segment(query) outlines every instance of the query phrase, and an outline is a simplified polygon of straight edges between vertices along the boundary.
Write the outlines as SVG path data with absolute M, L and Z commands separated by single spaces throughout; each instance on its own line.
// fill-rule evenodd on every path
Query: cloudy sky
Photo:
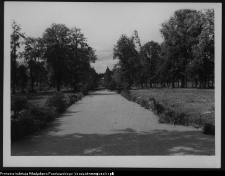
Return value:
M 160 33 L 161 24 L 170 18 L 171 15 L 177 10 L 186 8 L 200 10 L 214 7 L 213 4 L 205 3 L 111 3 L 107 2 L 103 3 L 94 3 L 90 2 L 86 3 L 80 2 L 5 2 L 5 19 L 10 20 L 14 20 L 21 25 L 22 32 L 26 33 L 26 36 L 41 37 L 45 29 L 49 27 L 53 23 L 58 23 L 65 24 L 68 28 L 75 27 L 80 28 L 82 32 L 87 39 L 89 45 L 96 50 L 97 60 L 92 66 L 95 68 L 96 72 L 101 73 L 105 72 L 107 66 L 112 69 L 117 60 L 113 60 L 113 48 L 122 34 L 125 34 L 130 37 L 135 29 L 138 32 L 142 45 L 152 40 L 161 43 L 163 40 Z

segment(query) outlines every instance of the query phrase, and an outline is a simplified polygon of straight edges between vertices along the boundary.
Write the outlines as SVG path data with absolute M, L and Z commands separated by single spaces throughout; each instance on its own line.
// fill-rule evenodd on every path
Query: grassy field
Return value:
M 173 109 L 174 109 L 179 112 L 183 112 L 186 116 L 191 117 L 195 117 L 197 118 L 202 117 L 208 121 L 206 122 L 214 123 L 215 119 L 215 115 L 214 111 L 215 107 L 215 101 L 214 90 L 210 89 L 168 89 L 164 88 L 166 89 L 145 89 L 131 90 L 130 92 L 133 96 L 142 98 L 147 100 L 149 98 L 153 98 L 159 103 L 166 107 Z

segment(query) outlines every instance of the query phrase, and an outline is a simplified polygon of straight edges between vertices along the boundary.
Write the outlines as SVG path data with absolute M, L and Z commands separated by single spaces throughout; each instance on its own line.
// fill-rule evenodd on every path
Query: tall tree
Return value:
M 26 62 L 27 62 L 29 74 L 30 84 L 30 92 L 34 92 L 34 85 L 35 81 L 37 81 L 39 73 L 42 70 L 39 70 L 40 64 L 40 60 L 42 56 L 42 48 L 40 38 L 27 37 L 24 42 L 25 46 L 23 54 L 24 57 Z
M 159 62 L 161 49 L 159 44 L 157 42 L 151 41 L 142 46 L 140 52 L 141 61 L 142 69 L 142 74 L 145 78 L 146 88 L 147 86 L 147 82 L 151 83 L 150 84 L 150 88 L 152 88 L 153 79 L 154 80 L 156 80 L 156 76 L 158 75 L 158 64 Z
M 47 28 L 43 34 L 43 38 L 45 49 L 44 57 L 49 67 L 51 68 L 52 72 L 51 78 L 56 82 L 57 86 L 57 91 L 60 91 L 61 86 L 63 77 L 66 73 L 68 64 L 68 49 L 69 49 L 68 45 L 70 44 L 69 33 L 69 29 L 63 24 L 52 24 L 50 28 Z
M 168 58 L 173 61 L 171 62 L 173 70 L 172 72 L 177 74 L 172 75 L 172 80 L 174 84 L 174 78 L 179 74 L 181 75 L 182 81 L 181 87 L 187 87 L 187 75 L 188 77 L 187 67 L 191 62 L 193 60 L 192 49 L 194 45 L 196 42 L 196 37 L 200 34 L 201 30 L 201 26 L 197 25 L 193 28 L 190 29 L 190 18 L 191 20 L 193 15 L 199 13 L 195 10 L 183 9 L 181 10 L 175 11 L 174 15 L 166 22 L 162 24 L 162 29 L 160 30 L 164 38 L 167 47 L 168 53 Z
M 213 86 L 214 78 L 214 31 L 214 11 L 213 9 L 209 9 L 204 12 L 199 12 L 198 17 L 197 15 L 193 16 L 194 19 L 198 18 L 198 25 L 200 22 L 202 29 L 200 35 L 198 35 L 197 40 L 198 38 L 198 42 L 193 48 L 193 54 L 195 58 L 193 62 L 193 66 L 192 71 L 197 75 L 200 80 L 201 85 L 206 88 L 206 82 L 208 82 L 208 87 L 210 81 L 212 82 L 212 86 Z M 197 24 L 196 23 L 192 23 L 192 26 Z
M 136 72 L 136 62 L 138 62 L 138 51 L 137 51 L 135 38 L 134 36 L 130 37 L 130 38 L 125 35 L 122 35 L 115 46 L 114 45 L 113 54 L 113 59 L 117 59 L 119 60 L 118 65 L 124 78 L 124 84 L 126 84 L 129 88 L 134 82 L 134 80 Z
M 70 35 L 69 33 L 70 40 L 70 44 L 69 46 L 70 50 L 69 55 L 70 53 L 69 62 L 70 63 L 68 68 L 70 75 L 71 79 L 70 77 L 71 82 L 73 85 L 74 90 L 76 90 L 82 73 L 82 69 L 81 67 L 82 63 L 83 55 L 84 50 L 87 49 L 88 45 L 87 44 L 86 39 L 82 33 L 81 34 L 81 30 L 75 27 L 71 29 L 70 30 Z
M 28 72 L 28 70 L 24 63 L 23 63 L 19 65 L 18 68 L 17 77 L 18 83 L 20 86 L 22 94 L 23 93 L 25 92 L 25 88 L 27 85 L 29 79 L 28 74 L 27 70 Z
M 109 88 L 109 85 L 112 79 L 112 75 L 110 70 L 107 66 L 107 68 L 104 75 L 104 86 L 107 88 Z
M 10 43 L 11 51 L 11 79 L 12 93 L 16 93 L 16 83 L 17 67 L 17 57 L 18 59 L 17 49 L 20 48 L 21 43 L 21 39 L 24 38 L 24 33 L 21 33 L 21 30 L 20 25 L 19 25 L 14 21 L 13 20 L 11 25 L 12 27 L 12 32 L 10 36 L 11 40 Z

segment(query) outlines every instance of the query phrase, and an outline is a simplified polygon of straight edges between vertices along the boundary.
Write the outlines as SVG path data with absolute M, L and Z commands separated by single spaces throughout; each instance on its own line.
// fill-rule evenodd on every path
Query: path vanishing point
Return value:
M 34 135 L 28 136 L 21 140 L 11 144 L 11 155 L 14 156 L 18 155 L 23 156 L 50 156 L 54 155 L 58 156 L 85 155 L 106 155 L 110 156 L 137 155 L 165 155 L 215 155 L 215 136 L 204 135 L 202 131 L 191 127 L 186 127 L 177 125 L 159 124 L 156 116 L 150 111 L 133 102 L 127 100 L 119 94 L 105 90 L 101 90 L 92 92 L 81 100 L 69 107 L 63 115 L 56 119 L 48 125 L 48 127 L 39 132 Z

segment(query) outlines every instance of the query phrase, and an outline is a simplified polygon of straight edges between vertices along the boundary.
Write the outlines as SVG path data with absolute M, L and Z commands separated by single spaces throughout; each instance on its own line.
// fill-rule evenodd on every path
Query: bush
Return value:
M 117 93 L 120 94 L 121 94 L 121 91 L 124 90 L 120 87 L 118 88 L 117 89 Z
M 28 102 L 26 98 L 16 97 L 11 103 L 11 111 L 14 111 L 14 113 L 17 113 L 21 111 L 27 107 Z
M 84 94 L 80 93 L 78 94 L 77 95 L 78 99 L 81 100 L 83 96 L 83 95 Z
M 156 102 L 154 106 L 153 111 L 154 112 L 158 115 L 164 112 L 165 109 L 163 105 L 157 102 Z
M 22 134 L 27 135 L 27 134 L 31 134 L 37 130 L 38 128 L 37 122 L 36 124 L 35 122 L 35 118 L 32 114 L 30 110 L 26 110 L 21 113 L 21 117 L 19 121 L 20 122 L 20 126 L 22 131 Z
M 64 112 L 66 110 L 67 106 L 67 102 L 64 100 L 65 98 L 64 94 L 61 92 L 57 92 L 55 93 L 49 98 L 48 99 L 46 103 L 46 106 L 51 107 L 55 107 L 57 112 L 60 113 Z
M 215 125 L 209 123 L 205 123 L 203 127 L 203 132 L 204 134 L 215 135 Z
M 137 98 L 136 102 L 137 104 L 141 104 L 141 100 L 143 100 L 141 98 Z
M 78 101 L 78 96 L 76 95 L 68 95 L 69 99 L 69 105 L 71 105 Z
M 129 92 L 123 90 L 122 92 L 121 90 L 121 95 L 126 98 L 129 99 L 130 95 Z
M 136 100 L 138 99 L 134 96 L 132 96 L 131 100 L 134 102 L 138 101 Z
M 140 104 L 143 108 L 144 107 L 148 109 L 149 108 L 148 101 L 143 99 L 142 99 Z
M 57 116 L 58 118 L 58 114 L 55 107 L 40 107 L 36 106 L 38 107 L 34 107 L 30 109 L 32 115 L 35 119 L 36 120 L 42 122 L 48 122 L 56 118 Z
M 14 140 L 16 140 L 20 138 L 24 135 L 24 131 L 21 125 L 21 122 L 19 121 L 11 121 L 11 138 L 12 142 Z
M 203 127 L 206 122 L 206 119 L 200 115 L 197 116 L 199 117 L 193 116 L 191 117 L 193 118 L 189 118 L 192 120 L 190 120 L 193 126 L 197 127 L 195 128 Z
M 115 80 L 112 80 L 109 84 L 108 88 L 110 89 L 108 90 L 114 91 L 112 90 L 116 90 L 117 86 L 117 84 Z
M 88 86 L 89 85 L 85 84 L 81 86 L 80 90 L 83 95 L 87 95 L 88 93 Z

